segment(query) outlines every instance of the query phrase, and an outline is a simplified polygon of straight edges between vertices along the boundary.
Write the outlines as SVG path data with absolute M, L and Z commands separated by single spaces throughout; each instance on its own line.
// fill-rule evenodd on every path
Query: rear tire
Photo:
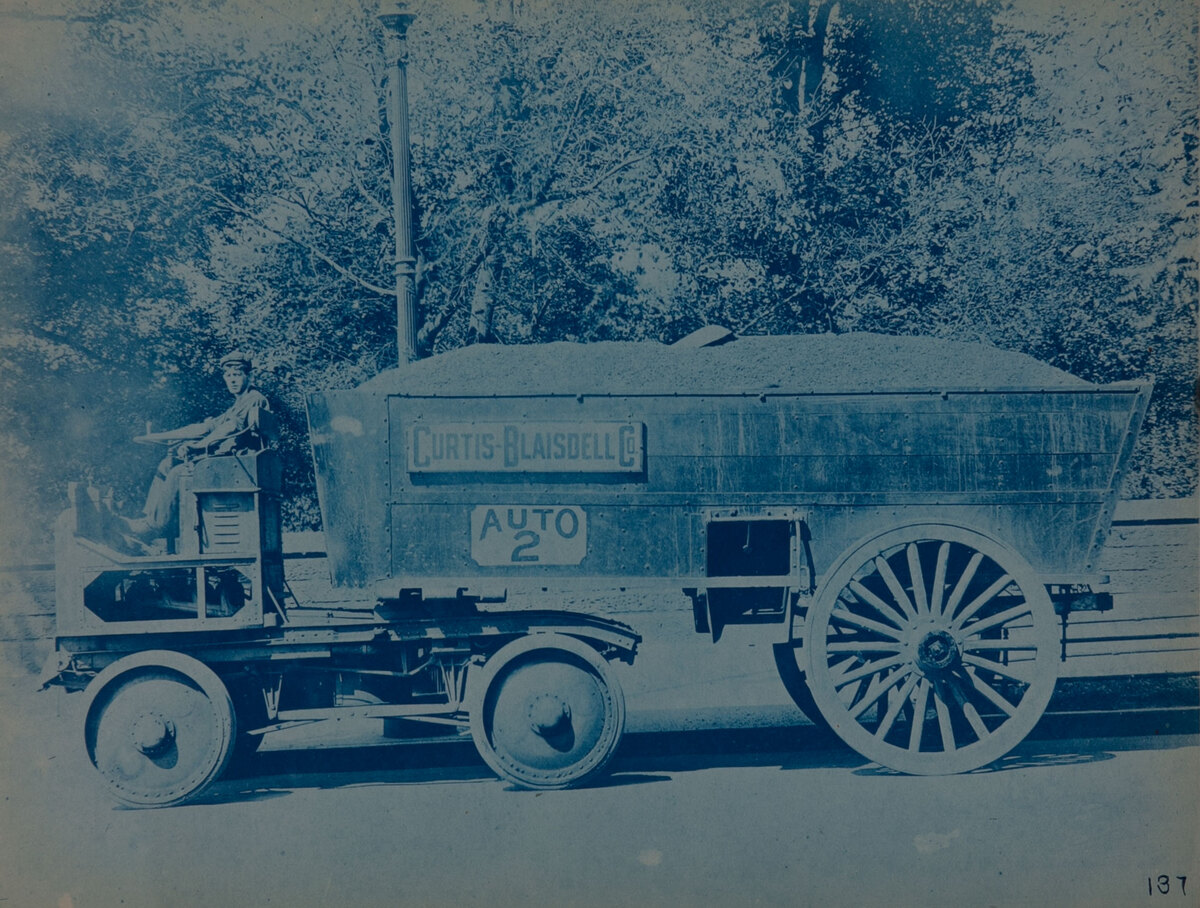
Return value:
M 1054 690 L 1058 665 L 1058 624 L 1044 584 L 1018 553 L 976 531 L 948 525 L 914 525 L 893 530 L 858 546 L 835 564 L 809 611 L 805 640 L 810 690 L 823 717 L 849 746 L 870 760 L 905 773 L 945 774 L 969 771 L 999 759 L 1024 739 L 1041 717 Z
M 584 643 L 564 635 L 547 634 L 522 637 L 499 650 L 484 666 L 470 714 L 471 735 L 482 758 L 502 778 L 522 788 L 544 790 L 580 786 L 602 773 L 617 747 L 623 732 L 625 714 L 623 693 L 604 659 Z
M 782 683 L 796 705 L 811 724 L 820 731 L 827 733 L 833 731 L 822 714 L 807 684 L 806 673 L 807 655 L 802 647 L 803 633 L 795 634 L 787 643 L 777 644 L 773 647 L 777 670 Z

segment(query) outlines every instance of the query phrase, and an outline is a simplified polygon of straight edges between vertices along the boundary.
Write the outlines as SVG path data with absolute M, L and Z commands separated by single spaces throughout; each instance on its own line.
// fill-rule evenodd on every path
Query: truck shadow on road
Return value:
M 469 740 L 452 740 L 442 743 L 415 745 L 383 741 L 373 746 L 265 751 L 236 766 L 198 803 L 211 804 L 252 801 L 283 797 L 295 790 L 430 784 L 502 784 L 482 761 Z M 844 769 L 863 776 L 900 776 L 904 775 L 868 762 L 841 743 L 833 734 L 804 724 L 786 727 L 628 733 L 611 765 L 611 772 L 591 787 L 614 788 L 672 781 L 674 773 L 726 768 L 777 767 L 781 770 Z M 1150 710 L 1134 714 L 1048 714 L 1027 740 L 1007 756 L 972 773 L 997 773 L 1112 761 L 1119 752 L 1197 746 L 1198 711 Z
M 380 743 L 370 746 L 262 751 L 233 767 L 197 804 L 240 802 L 279 797 L 299 788 L 328 789 L 383 785 L 502 783 L 480 758 L 469 739 L 430 744 Z M 671 781 L 671 773 L 712 768 L 782 765 L 786 768 L 862 765 L 862 760 L 829 735 L 806 725 L 789 728 L 718 730 L 627 734 L 610 766 L 611 771 L 589 786 L 595 788 L 611 788 Z

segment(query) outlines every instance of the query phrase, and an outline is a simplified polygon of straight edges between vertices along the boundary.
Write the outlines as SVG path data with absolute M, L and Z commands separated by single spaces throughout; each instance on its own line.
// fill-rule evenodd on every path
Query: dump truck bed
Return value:
M 819 574 L 854 541 L 910 518 L 971 526 L 1015 547 L 1044 575 L 1067 575 L 1092 571 L 1150 391 L 1149 383 L 1093 385 L 1020 354 L 926 338 L 839 336 L 744 338 L 714 348 L 684 349 L 645 343 L 470 348 L 383 374 L 358 389 L 311 395 L 309 410 L 327 544 L 336 583 L 354 586 L 412 586 L 424 578 L 692 578 L 713 573 L 711 522 L 731 516 L 803 518 L 811 536 L 811 568 Z

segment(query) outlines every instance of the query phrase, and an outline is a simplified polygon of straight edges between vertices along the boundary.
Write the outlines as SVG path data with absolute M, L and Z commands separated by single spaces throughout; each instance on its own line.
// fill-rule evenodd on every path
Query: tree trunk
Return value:
M 495 342 L 492 326 L 492 322 L 495 303 L 494 289 L 495 281 L 495 255 L 486 256 L 477 273 L 471 306 L 471 313 L 468 328 L 468 343 L 491 343 Z

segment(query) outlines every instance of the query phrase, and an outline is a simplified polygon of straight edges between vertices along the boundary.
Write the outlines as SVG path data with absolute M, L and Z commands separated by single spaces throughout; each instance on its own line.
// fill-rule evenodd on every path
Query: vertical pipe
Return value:
M 395 280 L 397 300 L 397 337 L 398 359 L 401 364 L 416 360 L 415 257 L 413 253 L 409 123 L 407 93 L 407 51 L 406 32 L 415 16 L 407 12 L 405 3 L 383 0 L 378 18 L 393 40 L 389 42 L 392 61 L 389 71 L 388 116 L 393 165 L 392 188 L 395 235 Z

